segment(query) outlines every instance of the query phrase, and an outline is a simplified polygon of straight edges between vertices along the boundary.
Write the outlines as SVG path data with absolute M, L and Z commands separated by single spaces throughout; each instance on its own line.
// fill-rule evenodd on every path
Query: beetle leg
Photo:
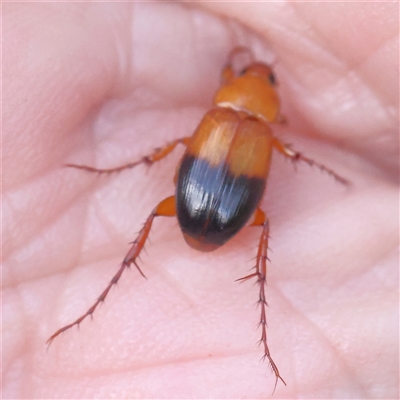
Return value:
M 235 76 L 232 66 L 229 64 L 226 66 L 225 66 L 222 72 L 221 77 L 221 84 L 226 84 L 231 82 Z
M 156 149 L 149 155 L 143 157 L 137 161 L 131 163 L 125 164 L 121 166 L 107 169 L 100 169 L 89 166 L 84 165 L 72 164 L 65 164 L 66 167 L 70 167 L 96 173 L 103 174 L 108 174 L 120 172 L 126 169 L 130 169 L 135 167 L 140 164 L 152 165 L 154 163 L 164 158 L 168 155 L 175 149 L 178 144 L 182 144 L 186 146 L 189 138 L 185 137 L 186 138 L 180 138 L 168 143 L 164 146 Z
M 58 335 L 76 325 L 78 325 L 87 317 L 92 315 L 99 304 L 103 302 L 107 296 L 110 290 L 119 280 L 124 270 L 129 267 L 133 263 L 136 267 L 142 276 L 146 278 L 136 261 L 144 246 L 149 234 L 154 218 L 158 216 L 176 216 L 175 203 L 175 197 L 171 196 L 160 202 L 156 208 L 152 211 L 138 235 L 124 259 L 118 270 L 106 288 L 87 312 L 72 323 L 65 326 L 56 331 L 46 342 L 49 346 Z
M 221 84 L 229 84 L 237 75 L 234 69 L 233 65 L 236 57 L 241 53 L 246 53 L 248 60 L 247 64 L 250 64 L 256 61 L 255 60 L 254 55 L 250 49 L 244 46 L 237 46 L 231 50 L 229 54 L 227 59 L 227 63 L 222 71 L 221 78 Z
M 267 332 L 266 309 L 267 303 L 265 295 L 267 268 L 267 255 L 269 231 L 269 220 L 265 213 L 259 208 L 257 208 L 254 214 L 253 220 L 248 226 L 262 226 L 263 228 L 259 242 L 256 260 L 255 272 L 242 278 L 238 279 L 238 281 L 243 281 L 252 278 L 257 278 L 257 282 L 259 285 L 259 296 L 258 303 L 261 309 L 260 320 L 259 326 L 261 326 L 262 333 L 259 343 L 264 345 L 264 354 L 263 359 L 267 358 L 276 377 L 274 392 L 279 378 L 286 386 L 285 382 L 282 378 L 276 365 L 271 356 L 267 342 Z
M 284 144 L 277 138 L 273 138 L 273 142 L 272 143 L 275 148 L 282 154 L 290 159 L 294 162 L 301 161 L 306 162 L 308 165 L 316 167 L 330 175 L 337 181 L 342 184 L 346 185 L 350 185 L 350 182 L 322 164 L 319 163 L 311 159 L 306 157 L 300 153 L 293 150 L 289 146 Z

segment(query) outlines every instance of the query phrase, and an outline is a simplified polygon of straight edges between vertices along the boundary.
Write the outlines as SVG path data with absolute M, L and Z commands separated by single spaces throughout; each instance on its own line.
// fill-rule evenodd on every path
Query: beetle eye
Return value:
M 276 84 L 276 80 L 275 75 L 271 72 L 268 77 L 270 84 L 274 86 Z
M 241 70 L 238 75 L 241 76 L 245 75 L 247 73 L 248 69 L 249 68 L 244 68 L 246 69 Z

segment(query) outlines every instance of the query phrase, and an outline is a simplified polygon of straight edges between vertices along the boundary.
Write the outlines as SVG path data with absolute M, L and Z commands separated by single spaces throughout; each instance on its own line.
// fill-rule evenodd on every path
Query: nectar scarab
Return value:
M 176 189 L 175 194 L 163 200 L 153 209 L 111 281 L 88 311 L 75 321 L 56 331 L 48 340 L 48 345 L 60 334 L 92 315 L 97 307 L 107 296 L 112 286 L 118 282 L 124 270 L 133 263 L 144 277 L 144 274 L 136 263 L 148 237 L 154 218 L 160 216 L 176 216 L 185 240 L 192 247 L 201 251 L 212 251 L 223 245 L 233 237 L 245 226 L 260 226 L 261 231 L 256 258 L 255 271 L 237 281 L 254 278 L 259 285 L 259 296 L 261 337 L 260 342 L 263 346 L 264 358 L 268 359 L 276 378 L 275 387 L 279 379 L 286 385 L 272 357 L 267 343 L 266 300 L 265 296 L 269 223 L 267 216 L 259 207 L 266 186 L 273 149 L 295 162 L 305 162 L 326 172 L 345 185 L 347 181 L 328 168 L 294 151 L 273 135 L 273 124 L 286 121 L 280 112 L 280 103 L 276 88 L 275 76 L 270 66 L 255 60 L 249 49 L 238 47 L 231 52 L 222 73 L 222 82 L 214 97 L 212 108 L 206 113 L 192 136 L 177 139 L 135 162 L 109 169 L 99 169 L 84 165 L 68 164 L 69 167 L 102 174 L 112 174 L 143 164 L 151 165 L 167 156 L 180 144 L 187 148 L 178 166 L 175 179 Z M 237 53 L 246 53 L 250 58 L 248 65 L 240 71 L 235 71 L 234 61 Z

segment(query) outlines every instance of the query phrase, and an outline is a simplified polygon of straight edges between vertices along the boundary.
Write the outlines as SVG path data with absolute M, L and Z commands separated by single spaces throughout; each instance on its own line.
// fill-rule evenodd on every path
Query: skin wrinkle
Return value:
M 319 42 L 313 41 L 310 37 L 310 39 L 303 37 L 302 39 L 303 41 L 308 39 L 307 44 L 315 49 L 314 53 L 318 54 L 319 57 L 322 54 L 329 59 L 329 61 L 332 65 L 332 62 L 337 63 L 337 65 L 340 69 L 344 69 L 344 67 L 348 67 L 345 60 L 341 60 L 337 52 L 331 50 L 329 51 L 326 50 L 327 46 L 327 36 L 323 35 L 320 29 L 311 27 L 309 22 L 307 22 L 302 19 L 302 22 L 306 24 L 306 25 L 310 30 L 312 32 L 319 38 Z M 297 10 L 296 4 L 292 4 L 292 9 Z
M 126 373 L 142 372 L 148 370 L 159 370 L 170 366 L 186 364 L 190 366 L 192 364 L 201 363 L 205 361 L 210 363 L 216 359 L 225 360 L 237 359 L 240 356 L 252 355 L 257 357 L 257 349 L 251 350 L 244 348 L 240 349 L 230 350 L 230 355 L 219 354 L 213 350 L 212 359 L 208 354 L 204 355 L 200 355 L 196 357 L 191 356 L 190 358 L 185 359 L 184 357 L 173 360 L 166 360 L 159 363 L 145 363 L 134 367 L 118 368 L 114 369 L 111 371 L 104 372 L 100 369 L 96 370 L 91 370 L 90 375 L 91 378 L 95 377 L 100 378 L 107 376 L 118 375 Z M 78 381 L 80 377 L 80 374 L 73 375 L 66 373 L 61 375 L 61 377 L 67 378 L 72 381 L 74 380 Z M 60 374 L 58 374 L 53 377 L 60 378 Z
M 360 80 L 365 87 L 369 89 L 371 93 L 376 92 L 376 87 L 372 88 L 358 71 L 364 65 L 366 61 L 373 57 L 373 54 L 368 55 L 368 58 L 362 59 L 356 61 L 352 60 L 348 62 L 344 59 L 340 60 L 338 52 L 330 52 L 326 51 L 324 47 L 327 43 L 320 43 L 318 44 L 310 39 L 309 43 L 314 46 L 317 51 L 318 55 L 324 54 L 325 56 L 329 56 L 329 63 L 331 63 L 334 59 L 341 71 L 340 73 L 341 77 L 337 79 L 348 81 L 346 78 L 354 74 L 361 79 Z M 382 110 L 385 109 L 384 105 L 380 102 Z M 317 29 L 318 34 L 322 35 L 321 31 Z M 382 47 L 380 46 L 373 51 L 379 50 Z M 337 81 L 335 84 L 330 86 L 337 86 Z M 302 89 L 307 89 L 304 85 Z M 387 116 L 391 115 L 387 112 L 386 112 Z
M 397 110 L 397 114 L 393 115 L 388 111 L 386 112 L 388 121 L 391 121 L 392 125 L 396 124 L 397 121 L 398 123 L 398 111 L 397 106 L 395 103 L 396 98 L 391 101 L 387 102 L 388 101 L 384 101 L 383 97 L 385 97 L 383 91 L 385 89 L 380 90 L 380 89 L 379 85 L 374 85 L 374 87 L 369 86 L 365 81 L 365 77 L 361 74 L 360 75 L 363 79 L 363 81 L 366 85 L 368 87 L 374 92 L 380 92 L 382 98 L 380 99 L 380 103 L 382 107 L 382 109 L 387 109 L 390 107 L 396 110 Z M 366 59 L 364 63 L 365 63 L 370 60 L 369 59 L 373 58 L 373 55 L 370 55 L 367 60 Z M 389 39 L 387 43 L 394 40 L 398 43 L 398 40 L 393 38 Z M 397 115 L 397 119 L 396 121 L 396 117 Z M 378 51 L 379 49 L 375 50 Z
M 299 46 L 299 48 L 305 49 L 312 54 L 312 61 L 319 64 L 321 60 L 325 60 L 326 64 L 328 61 L 331 69 L 333 64 L 337 68 L 342 68 L 346 65 L 344 60 L 340 60 L 338 56 L 331 51 L 326 49 L 322 43 L 317 43 L 307 36 L 303 36 L 295 30 L 291 30 L 296 41 L 302 43 Z M 288 35 L 288 26 L 283 26 L 279 23 L 275 21 L 271 20 L 269 25 L 272 27 L 279 27 L 283 31 L 285 35 Z
M 371 55 L 366 59 L 353 64 L 352 66 L 348 65 L 348 70 L 346 75 L 349 76 L 353 74 L 358 77 L 364 86 L 369 89 L 370 93 L 376 93 L 379 89 L 379 87 L 372 87 L 367 81 L 365 76 L 361 73 L 361 69 L 368 60 L 374 56 Z M 386 119 L 388 122 L 388 127 L 396 123 L 395 116 L 391 114 L 388 110 L 389 106 L 393 106 L 393 104 L 386 104 L 383 98 L 377 97 L 375 96 L 381 109 L 386 115 L 381 118 L 383 123 Z M 381 96 L 383 97 L 383 93 L 381 92 Z
M 306 321 L 308 322 L 307 326 L 309 326 L 313 331 L 313 337 L 318 338 L 322 345 L 330 350 L 330 354 L 335 357 L 340 369 L 346 372 L 346 378 L 349 380 L 347 381 L 356 382 L 360 388 L 362 386 L 357 378 L 357 374 L 353 374 L 351 368 L 344 357 L 339 352 L 335 351 L 336 347 L 334 343 L 327 336 L 322 329 L 318 326 L 316 322 L 312 319 L 313 315 L 308 316 L 300 311 L 291 301 L 280 292 L 279 292 L 285 300 L 290 306 L 292 311 L 294 311 L 298 318 L 300 318 L 302 322 Z M 366 393 L 363 392 L 364 396 L 367 397 Z
M 41 235 L 51 226 L 59 221 L 63 214 L 65 214 L 69 212 L 76 201 L 84 195 L 86 198 L 88 193 L 93 192 L 94 187 L 88 187 L 84 188 L 84 191 L 71 198 L 69 202 L 65 203 L 63 207 L 57 209 L 57 218 L 54 214 L 53 218 L 47 214 L 46 219 L 43 224 L 41 223 L 37 225 L 34 231 L 33 230 L 29 232 L 29 237 L 25 234 L 19 243 L 17 242 L 13 247 L 9 246 L 7 251 L 9 252 L 3 253 L 4 259 L 11 258 L 18 255 L 18 249 L 23 243 L 26 247 L 33 241 L 37 240 L 37 236 Z M 1 287 L 7 288 L 12 287 L 19 284 L 24 283 L 24 280 L 21 280 L 13 278 L 9 282 L 8 276 L 12 277 L 12 275 L 3 276 L 3 286 Z M 45 214 L 41 214 L 39 221 L 43 222 L 42 219 Z M 46 277 L 42 275 L 37 277 L 38 279 Z M 11 267 L 8 271 L 12 273 L 13 269 Z M 31 280 L 33 276 L 28 276 L 29 280 Z M 17 237 L 21 237 L 21 233 L 19 233 Z M 20 223 L 24 222 L 21 219 L 19 222 Z M 42 176 L 40 179 L 41 181 L 43 177 Z M 13 210 L 17 212 L 19 210 Z M 38 181 L 39 179 L 34 179 Z M 7 276 L 6 280 L 4 278 Z

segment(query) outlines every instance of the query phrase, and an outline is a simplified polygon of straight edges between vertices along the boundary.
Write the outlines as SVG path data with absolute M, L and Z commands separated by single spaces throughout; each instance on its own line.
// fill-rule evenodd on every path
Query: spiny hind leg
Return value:
M 142 250 L 149 235 L 154 218 L 158 216 L 176 216 L 175 203 L 175 197 L 171 196 L 160 202 L 156 208 L 152 211 L 131 247 L 118 270 L 105 289 L 98 298 L 94 304 L 90 307 L 86 313 L 73 322 L 59 329 L 45 342 L 50 345 L 53 340 L 62 333 L 76 325 L 79 325 L 83 320 L 89 316 L 92 316 L 98 305 L 104 301 L 112 287 L 116 285 L 125 269 L 133 263 L 144 278 L 145 276 L 138 265 L 136 261 Z
M 262 226 L 262 231 L 259 242 L 256 260 L 255 272 L 237 280 L 242 281 L 253 278 L 256 278 L 259 286 L 259 296 L 258 303 L 260 307 L 260 320 L 259 325 L 261 328 L 261 338 L 259 342 L 264 348 L 264 354 L 263 358 L 267 358 L 276 377 L 274 391 L 276 387 L 278 380 L 281 380 L 286 386 L 286 384 L 280 374 L 277 366 L 273 360 L 267 343 L 267 330 L 266 311 L 267 303 L 265 294 L 267 269 L 267 255 L 269 231 L 269 221 L 264 211 L 259 208 L 254 213 L 253 221 L 248 226 Z

